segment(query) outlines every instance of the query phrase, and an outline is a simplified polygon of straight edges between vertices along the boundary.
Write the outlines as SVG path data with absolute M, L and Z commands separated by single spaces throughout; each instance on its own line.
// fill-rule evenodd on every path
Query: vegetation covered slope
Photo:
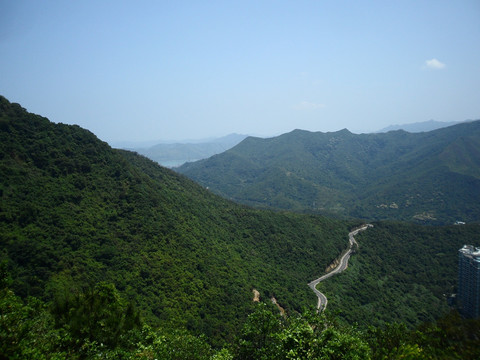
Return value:
M 252 210 L 217 197 L 188 179 L 133 153 L 112 149 L 89 132 L 79 127 L 52 123 L 40 116 L 28 113 L 19 105 L 0 99 L 0 260 L 6 260 L 13 279 L 12 289 L 22 297 L 30 295 L 46 299 L 56 290 L 95 285 L 101 281 L 112 283 L 128 299 L 134 301 L 141 310 L 144 317 L 155 323 L 183 326 L 196 332 L 203 332 L 213 339 L 234 334 L 236 327 L 252 304 L 252 288 L 259 289 L 263 299 L 274 295 L 283 307 L 291 309 L 314 304 L 314 296 L 305 284 L 323 270 L 346 245 L 347 224 L 318 217 Z
M 388 324 L 382 327 L 370 327 L 366 330 L 340 324 L 332 318 L 312 312 L 282 316 L 271 304 L 259 303 L 245 321 L 237 338 L 220 349 L 213 349 L 203 336 L 193 336 L 184 330 L 153 328 L 143 323 L 111 284 L 100 283 L 85 292 L 73 293 L 67 306 L 48 306 L 32 296 L 25 301 L 14 294 L 8 287 L 9 279 L 2 276 L 0 282 L 0 359 L 126 359 L 149 360 L 153 359 L 174 360 L 204 360 L 263 359 L 267 360 L 290 359 L 363 359 L 367 360 L 402 359 L 478 359 L 480 355 L 478 340 L 480 333 L 480 320 L 464 320 L 453 312 L 433 323 L 425 323 L 412 331 L 402 324 Z M 5 275 L 3 263 L 0 267 L 0 275 Z
M 327 213 L 339 215 L 375 219 L 393 219 L 434 223 L 451 223 L 457 220 L 478 221 L 480 212 L 480 120 L 424 133 L 411 134 L 404 131 L 397 131 L 381 134 L 353 134 L 346 130 L 330 133 L 314 133 L 298 130 L 271 139 L 248 138 L 234 148 L 205 160 L 183 165 L 177 170 L 221 195 L 239 202 L 256 206 Z

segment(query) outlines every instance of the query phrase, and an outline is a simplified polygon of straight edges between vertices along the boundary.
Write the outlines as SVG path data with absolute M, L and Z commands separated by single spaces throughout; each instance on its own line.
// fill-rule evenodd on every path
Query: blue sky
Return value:
M 0 0 L 0 94 L 53 121 L 79 125 L 90 130 L 106 142 L 202 138 L 237 133 L 269 136 L 287 132 L 297 128 L 313 131 L 334 131 L 346 128 L 354 132 L 374 131 L 389 125 L 433 120 L 444 121 L 460 121 L 480 118 L 480 0 L 441 1 L 360 1 L 129 1 L 17 1 Z

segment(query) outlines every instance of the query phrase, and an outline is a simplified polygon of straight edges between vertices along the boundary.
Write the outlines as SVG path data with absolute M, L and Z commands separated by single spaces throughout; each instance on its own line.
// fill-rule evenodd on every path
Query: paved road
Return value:
M 325 295 L 316 289 L 316 286 L 322 281 L 334 275 L 343 271 L 347 268 L 349 259 L 353 251 L 353 245 L 358 245 L 354 237 L 361 231 L 368 229 L 370 227 L 374 227 L 370 223 L 363 226 L 354 230 L 349 233 L 349 247 L 340 259 L 339 265 L 330 272 L 324 275 L 319 278 L 314 280 L 307 285 L 314 291 L 318 298 L 318 302 L 317 307 L 320 311 L 325 309 L 327 305 L 328 301 Z

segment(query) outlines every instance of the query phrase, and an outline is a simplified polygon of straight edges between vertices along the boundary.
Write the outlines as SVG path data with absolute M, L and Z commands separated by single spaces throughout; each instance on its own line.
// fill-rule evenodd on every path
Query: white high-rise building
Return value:
M 459 251 L 458 285 L 458 290 L 457 299 L 460 311 L 463 316 L 470 318 L 478 318 L 480 315 L 480 248 L 469 245 L 465 245 Z

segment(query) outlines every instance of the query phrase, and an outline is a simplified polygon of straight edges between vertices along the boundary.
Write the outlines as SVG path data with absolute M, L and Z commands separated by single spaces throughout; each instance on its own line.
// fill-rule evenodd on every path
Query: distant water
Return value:
M 182 160 L 172 160 L 159 162 L 159 164 L 165 167 L 170 168 L 178 167 L 182 165 L 187 162 L 192 162 L 200 160 L 201 159 L 186 159 Z

